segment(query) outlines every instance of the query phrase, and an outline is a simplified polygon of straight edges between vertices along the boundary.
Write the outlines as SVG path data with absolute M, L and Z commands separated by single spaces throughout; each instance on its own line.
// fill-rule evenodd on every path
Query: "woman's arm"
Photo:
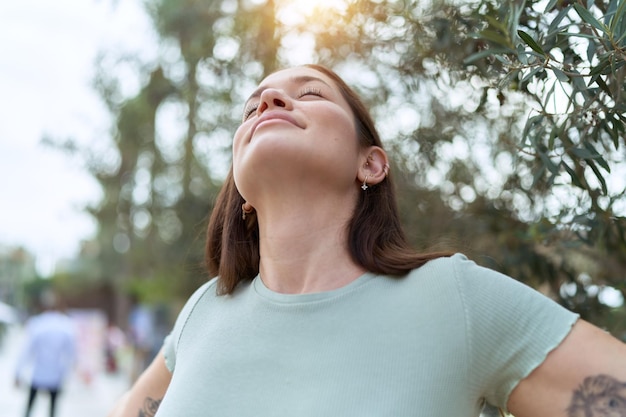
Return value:
M 165 359 L 163 353 L 159 352 L 153 361 L 137 380 L 131 389 L 123 395 L 116 406 L 108 417 L 151 417 L 155 415 L 169 385 L 171 378 L 171 374 L 165 365 Z
M 511 394 L 508 403 L 508 410 L 517 417 L 603 417 L 626 416 L 626 345 L 609 334 L 582 320 L 578 320 L 570 333 L 558 347 L 547 356 L 546 360 L 527 377 L 521 381 Z

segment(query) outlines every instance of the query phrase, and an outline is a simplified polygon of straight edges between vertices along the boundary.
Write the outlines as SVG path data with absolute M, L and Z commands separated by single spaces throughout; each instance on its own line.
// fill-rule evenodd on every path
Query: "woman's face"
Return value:
M 298 67 L 280 71 L 268 76 L 246 102 L 242 123 L 235 133 L 233 145 L 233 166 L 235 182 L 243 198 L 255 200 L 253 194 L 269 184 L 273 185 L 275 191 L 284 185 L 287 190 L 290 181 L 295 182 L 300 186 L 331 191 L 346 192 L 349 186 L 354 189 L 359 161 L 359 148 L 352 111 L 335 84 L 329 77 L 313 69 L 305 67 Z

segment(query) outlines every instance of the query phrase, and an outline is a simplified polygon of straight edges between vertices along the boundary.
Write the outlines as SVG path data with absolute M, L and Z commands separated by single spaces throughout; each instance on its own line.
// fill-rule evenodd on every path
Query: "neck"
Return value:
M 307 293 L 329 291 L 347 285 L 365 272 L 363 268 L 355 263 L 350 254 L 348 246 L 347 229 L 353 210 L 353 197 L 347 196 L 338 200 L 326 199 L 307 203 L 295 204 L 293 198 L 289 201 L 287 209 L 274 199 L 268 204 L 263 204 L 261 210 L 257 210 L 260 238 L 260 276 L 266 286 L 272 290 L 284 293 Z

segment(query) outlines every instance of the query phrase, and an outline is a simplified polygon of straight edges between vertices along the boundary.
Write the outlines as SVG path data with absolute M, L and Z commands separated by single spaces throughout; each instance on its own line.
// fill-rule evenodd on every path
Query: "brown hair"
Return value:
M 392 179 L 389 177 L 380 183 L 371 187 L 365 192 L 360 193 L 353 217 L 348 226 L 349 250 L 354 260 L 369 271 L 388 275 L 401 276 L 433 259 L 444 256 L 451 256 L 450 252 L 417 253 L 408 243 L 400 223 Z M 211 276 L 218 276 L 218 294 L 231 294 L 240 282 L 253 279 L 258 273 L 260 257 L 259 252 L 259 230 L 254 213 L 248 214 L 246 220 L 242 219 L 242 206 L 244 200 L 234 184 L 232 165 L 218 198 L 209 222 L 206 246 L 206 263 Z M 357 94 L 333 71 L 320 65 L 304 65 L 329 77 L 335 84 L 350 107 L 355 119 L 356 131 L 362 147 L 377 146 L 382 148 L 382 144 L 370 114 Z

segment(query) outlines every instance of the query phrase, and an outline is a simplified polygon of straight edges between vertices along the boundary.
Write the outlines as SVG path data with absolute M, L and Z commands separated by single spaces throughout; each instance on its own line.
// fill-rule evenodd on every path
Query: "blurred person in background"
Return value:
M 241 125 L 234 134 L 232 167 L 213 209 L 207 233 L 206 259 L 211 279 L 194 293 L 183 308 L 160 353 L 111 413 L 113 417 L 142 417 L 370 416 L 477 417 L 487 402 L 521 417 L 626 417 L 626 345 L 535 290 L 507 276 L 480 266 L 458 253 L 415 250 L 409 245 L 401 226 L 388 158 L 369 112 L 353 90 L 334 72 L 322 66 L 302 66 L 275 72 L 264 79 L 246 102 Z
M 131 308 L 128 319 L 129 333 L 129 339 L 132 346 L 133 352 L 130 374 L 131 381 L 135 381 L 138 377 L 146 368 L 153 359 L 153 348 L 155 341 L 155 326 L 153 313 L 150 307 L 141 302 L 136 294 L 131 297 Z
M 119 368 L 119 357 L 118 359 L 119 352 L 126 344 L 126 337 L 122 329 L 121 329 L 110 320 L 109 319 L 105 335 L 105 369 L 107 373 L 114 374 L 118 372 Z
M 58 298 L 54 293 L 48 291 L 43 293 L 40 300 L 43 311 L 29 319 L 26 325 L 24 343 L 18 359 L 15 377 L 15 383 L 18 388 L 24 381 L 29 387 L 29 393 L 26 408 L 25 416 L 29 417 L 37 394 L 42 391 L 49 393 L 50 402 L 49 413 L 50 417 L 55 417 L 57 400 L 66 378 L 71 370 L 76 358 L 77 340 L 76 330 L 72 319 L 62 312 Z

